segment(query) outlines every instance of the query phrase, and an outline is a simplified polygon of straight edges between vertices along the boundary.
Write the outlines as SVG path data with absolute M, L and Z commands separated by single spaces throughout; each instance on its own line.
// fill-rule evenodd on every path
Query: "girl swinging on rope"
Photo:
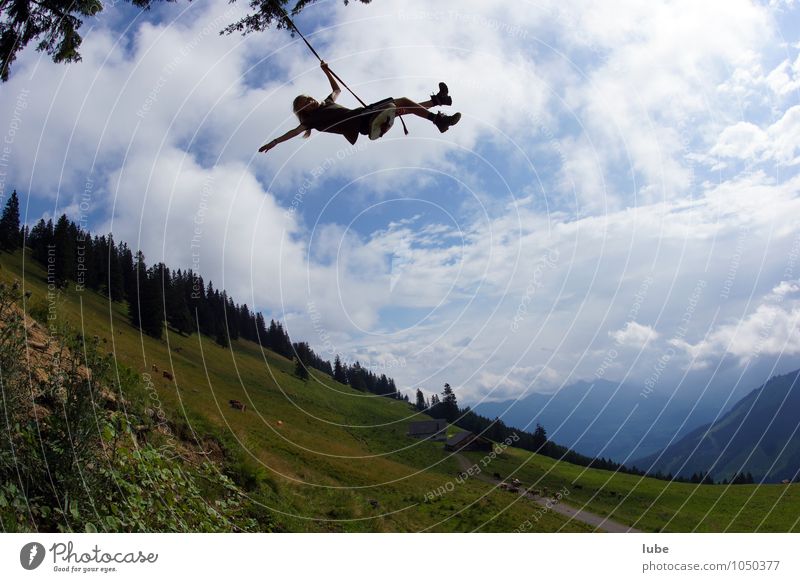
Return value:
M 299 95 L 294 99 L 293 110 L 301 123 L 297 127 L 263 145 L 258 151 L 264 153 L 281 143 L 301 134 L 308 138 L 313 130 L 341 134 L 352 144 L 356 143 L 359 135 L 367 135 L 372 139 L 376 139 L 386 133 L 392 125 L 395 117 L 407 114 L 412 114 L 432 121 L 442 133 L 460 120 L 461 114 L 447 115 L 428 111 L 432 107 L 453 104 L 445 83 L 439 83 L 439 91 L 426 101 L 417 103 L 407 98 L 389 98 L 368 106 L 350 109 L 334 103 L 342 92 L 327 64 L 322 60 L 320 65 L 329 80 L 332 89 L 331 93 L 322 103 L 307 95 Z

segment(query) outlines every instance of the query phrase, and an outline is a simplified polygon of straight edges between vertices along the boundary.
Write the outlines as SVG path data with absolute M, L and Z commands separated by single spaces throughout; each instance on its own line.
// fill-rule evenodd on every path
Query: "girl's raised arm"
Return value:
M 297 127 L 276 138 L 269 142 L 261 146 L 258 151 L 261 153 L 265 153 L 274 147 L 278 144 L 288 140 L 300 134 L 305 132 L 307 128 L 301 124 Z
M 330 71 L 327 63 L 321 60 L 320 66 L 323 71 L 326 75 L 330 83 L 332 91 L 330 98 L 331 101 L 336 101 L 336 100 L 341 92 L 341 90 L 335 79 Z

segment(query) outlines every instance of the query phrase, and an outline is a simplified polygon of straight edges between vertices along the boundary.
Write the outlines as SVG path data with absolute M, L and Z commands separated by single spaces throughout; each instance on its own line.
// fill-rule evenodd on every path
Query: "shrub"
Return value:
M 117 369 L 111 356 L 100 352 L 97 339 L 88 341 L 64 328 L 51 337 L 47 351 L 24 350 L 24 320 L 15 300 L 19 288 L 0 285 L 0 486 L 0 523 L 5 531 L 137 531 L 201 532 L 266 529 L 251 517 L 243 494 L 217 466 L 209 462 L 192 465 L 138 440 L 133 427 L 148 423 L 140 405 L 126 405 L 124 415 L 109 404 L 127 394 L 142 394 L 140 377 L 129 370 Z M 110 386 L 117 386 L 112 398 Z

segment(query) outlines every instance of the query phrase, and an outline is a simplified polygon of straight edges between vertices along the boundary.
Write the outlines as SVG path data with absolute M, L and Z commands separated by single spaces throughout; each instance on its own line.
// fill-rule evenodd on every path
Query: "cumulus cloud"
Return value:
M 643 348 L 651 341 L 656 339 L 660 336 L 652 327 L 634 322 L 634 320 L 626 323 L 624 327 L 615 331 L 609 332 L 609 337 L 615 341 L 617 345 L 636 348 Z
M 723 324 L 715 328 L 702 340 L 693 344 L 684 341 L 672 340 L 672 344 L 682 349 L 690 355 L 696 367 L 706 366 L 709 361 L 727 355 L 734 356 L 741 365 L 748 364 L 762 356 L 791 356 L 800 354 L 800 285 L 797 280 L 783 281 L 764 297 L 754 310 L 739 320 Z
M 712 313 L 756 327 L 756 320 L 774 314 L 776 322 L 792 317 L 794 290 L 779 285 L 793 242 L 799 208 L 797 168 L 800 107 L 785 105 L 797 79 L 797 60 L 772 61 L 779 34 L 768 5 L 739 0 L 719 5 L 686 1 L 667 3 L 626 2 L 611 12 L 587 0 L 540 2 L 523 10 L 513 3 L 385 1 L 368 5 L 330 3 L 322 15 L 313 5 L 298 20 L 334 69 L 368 102 L 390 95 L 425 98 L 445 79 L 463 121 L 445 135 L 420 118 L 408 119 L 410 137 L 396 127 L 386 139 L 349 148 L 339 136 L 321 134 L 283 144 L 264 157 L 254 153 L 261 143 L 297 125 L 288 105 L 298 92 L 324 96 L 330 88 L 303 44 L 278 30 L 244 38 L 215 35 L 243 7 L 219 3 L 163 6 L 162 18 L 134 22 L 128 33 L 100 24 L 84 36 L 83 61 L 66 67 L 27 50 L 0 96 L 1 121 L 9 119 L 19 93 L 31 89 L 7 163 L 18 189 L 31 194 L 32 208 L 72 209 L 90 181 L 93 230 L 109 229 L 146 253 L 148 260 L 194 268 L 251 306 L 286 320 L 293 337 L 307 339 L 328 358 L 336 353 L 389 369 L 401 387 L 457 385 L 462 400 L 518 394 L 535 386 L 555 386 L 566 378 L 590 378 L 614 345 L 655 346 L 668 336 L 700 360 L 723 356 L 727 328 L 709 320 Z M 761 168 L 719 176 L 697 162 L 713 158 L 793 165 L 778 179 Z M 711 289 L 679 340 L 675 336 L 699 279 Z M 609 369 L 624 376 L 633 364 L 620 358 Z M 764 312 L 751 309 L 750 297 L 765 296 Z
M 735 158 L 758 163 L 768 161 L 789 165 L 797 164 L 800 160 L 798 153 L 800 146 L 800 106 L 793 106 L 784 112 L 781 118 L 764 129 L 750 122 L 741 121 L 724 129 L 720 135 L 715 145 L 710 150 L 711 155 L 727 158 Z
M 785 96 L 797 91 L 800 87 L 800 54 L 792 61 L 786 59 L 766 76 L 766 82 L 773 92 L 780 96 Z

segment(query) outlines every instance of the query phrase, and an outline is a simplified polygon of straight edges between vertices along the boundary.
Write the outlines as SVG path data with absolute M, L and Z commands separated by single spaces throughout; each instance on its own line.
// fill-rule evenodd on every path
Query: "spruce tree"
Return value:
M 543 447 L 547 442 L 547 435 L 546 431 L 543 426 L 537 423 L 536 428 L 533 434 L 533 446 L 537 448 Z
M 418 411 L 423 411 L 427 408 L 426 403 L 423 392 L 418 388 L 416 392 L 416 402 L 415 406 Z
M 53 233 L 53 243 L 55 247 L 55 254 L 54 273 L 55 283 L 60 286 L 66 285 L 67 281 L 74 278 L 75 246 L 75 239 L 72 235 L 71 223 L 63 213 L 55 225 Z
M 446 383 L 442 393 L 441 406 L 441 410 L 440 414 L 449 422 L 453 422 L 459 417 L 459 411 L 456 396 L 450 385 Z
M 347 377 L 344 366 L 343 366 L 340 358 L 337 354 L 334 361 L 333 376 L 334 380 L 343 384 L 347 384 Z
M 183 275 L 179 269 L 167 280 L 163 282 L 167 320 L 170 325 L 181 334 L 190 335 L 194 330 L 194 322 L 186 302 L 184 288 L 186 283 Z
M 120 250 L 115 243 L 112 235 L 109 233 L 108 242 L 108 255 L 105 260 L 108 261 L 107 275 L 108 279 L 107 281 L 108 297 L 114 301 L 122 301 L 125 297 L 124 259 L 120 254 Z
M 163 333 L 164 317 L 162 285 L 161 282 L 167 267 L 161 263 L 147 271 L 145 281 L 140 294 L 140 302 L 142 329 L 145 333 L 155 338 L 160 339 Z
M 20 225 L 19 202 L 16 190 L 14 190 L 8 200 L 4 208 L 0 222 L 0 249 L 9 252 L 13 251 L 21 246 L 22 240 L 20 237 Z
M 40 219 L 30 232 L 28 243 L 32 251 L 33 258 L 42 264 L 46 266 L 47 258 L 47 248 L 51 241 L 52 235 L 52 231 L 45 222 L 44 219 Z
M 130 288 L 128 293 L 129 317 L 130 323 L 138 329 L 142 329 L 141 312 L 141 291 L 146 283 L 147 275 L 145 260 L 143 253 L 140 250 L 136 255 L 134 266 L 134 276 L 131 281 Z
M 268 332 L 266 327 L 265 320 L 262 314 L 258 313 L 256 316 L 256 321 L 257 341 L 261 346 L 265 346 L 267 339 Z
M 308 369 L 310 350 L 308 344 L 304 342 L 300 342 L 295 344 L 294 343 L 295 359 L 295 375 L 304 381 L 308 379 L 309 375 Z

